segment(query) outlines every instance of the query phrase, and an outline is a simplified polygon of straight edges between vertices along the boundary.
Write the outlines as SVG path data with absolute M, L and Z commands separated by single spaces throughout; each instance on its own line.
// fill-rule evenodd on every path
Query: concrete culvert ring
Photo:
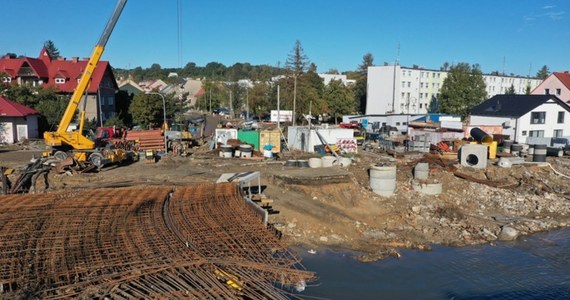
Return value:
M 469 166 L 474 166 L 478 164 L 479 162 L 479 158 L 474 154 L 469 154 L 466 159 L 467 164 L 471 165 Z

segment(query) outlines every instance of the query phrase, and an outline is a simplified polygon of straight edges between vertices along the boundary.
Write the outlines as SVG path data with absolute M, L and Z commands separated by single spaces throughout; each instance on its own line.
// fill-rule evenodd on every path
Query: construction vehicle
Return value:
M 100 147 L 92 140 L 83 135 L 83 131 L 85 119 L 85 109 L 81 111 L 79 117 L 79 127 L 77 130 L 68 132 L 68 128 L 75 115 L 83 95 L 86 91 L 91 79 L 93 73 L 101 57 L 107 42 L 127 1 L 128 0 L 119 0 L 88 62 L 75 90 L 59 123 L 57 130 L 53 132 L 44 132 L 45 145 L 51 147 L 51 151 L 45 152 L 43 156 L 53 156 L 61 160 L 65 159 L 69 156 L 80 162 L 88 162 L 99 168 L 108 163 L 123 161 L 133 157 L 131 153 L 127 150 L 113 145 L 107 145 Z

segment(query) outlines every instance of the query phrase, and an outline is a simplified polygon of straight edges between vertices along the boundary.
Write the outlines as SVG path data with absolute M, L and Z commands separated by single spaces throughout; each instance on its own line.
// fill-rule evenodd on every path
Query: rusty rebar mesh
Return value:
M 69 193 L 0 196 L 0 297 L 37 298 L 66 298 L 70 297 L 128 299 L 136 298 L 257 299 L 285 299 L 296 296 L 289 293 L 289 288 L 302 281 L 308 282 L 315 279 L 314 273 L 306 271 L 299 261 L 245 204 L 235 184 L 202 184 L 186 187 L 165 187 L 114 189 L 99 189 Z

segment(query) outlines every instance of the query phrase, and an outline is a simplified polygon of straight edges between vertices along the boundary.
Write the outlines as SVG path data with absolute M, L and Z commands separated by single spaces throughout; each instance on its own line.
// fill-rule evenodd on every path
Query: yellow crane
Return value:
M 52 150 L 43 154 L 48 156 L 53 155 L 57 158 L 63 159 L 70 155 L 79 161 L 89 161 L 99 168 L 107 163 L 121 161 L 128 157 L 128 153 L 123 149 L 97 149 L 95 142 L 83 135 L 83 130 L 85 118 L 85 110 L 81 111 L 78 130 L 69 132 L 67 130 L 75 115 L 83 95 L 88 87 L 95 69 L 101 57 L 107 42 L 127 1 L 128 0 L 119 0 L 91 56 L 76 88 L 59 123 L 57 130 L 52 132 L 44 132 L 44 139 L 46 146 L 51 146 Z

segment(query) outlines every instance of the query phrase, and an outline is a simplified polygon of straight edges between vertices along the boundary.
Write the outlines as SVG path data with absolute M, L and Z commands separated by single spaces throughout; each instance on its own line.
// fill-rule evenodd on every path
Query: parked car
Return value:
M 229 109 L 225 108 L 218 108 L 213 110 L 213 113 L 217 114 L 221 116 L 228 116 L 230 113 Z

